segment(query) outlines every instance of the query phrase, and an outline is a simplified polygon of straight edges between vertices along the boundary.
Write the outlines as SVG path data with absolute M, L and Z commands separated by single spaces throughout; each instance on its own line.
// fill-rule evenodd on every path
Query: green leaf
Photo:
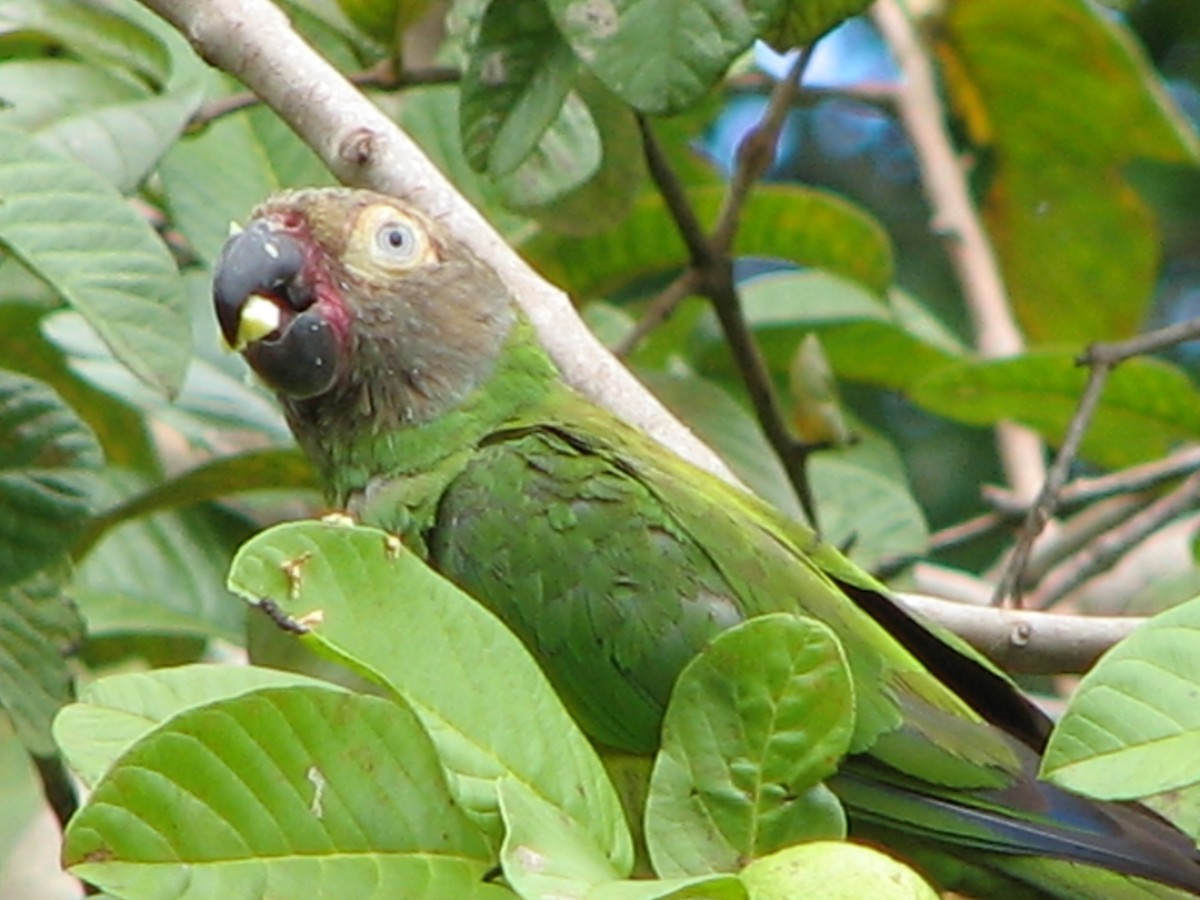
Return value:
M 57 751 L 49 729 L 58 709 L 71 700 L 72 678 L 64 654 L 82 638 L 82 624 L 76 612 L 56 581 L 45 575 L 40 575 L 23 583 L 0 588 L 0 705 L 10 716 L 23 743 L 34 755 L 51 756 Z
M 853 729 L 854 692 L 842 650 L 833 634 L 819 622 L 784 613 L 752 619 L 718 636 L 706 650 L 686 666 L 673 691 L 664 721 L 662 747 L 654 765 L 646 814 L 646 840 L 656 871 L 663 875 L 690 875 L 737 870 L 745 860 L 803 840 L 845 836 L 845 820 L 840 804 L 820 781 L 833 773 L 848 748 Z
M 220 638 L 239 645 L 244 639 L 245 608 L 224 589 L 224 570 L 238 543 L 253 529 L 247 521 L 217 507 L 196 506 L 186 511 L 169 511 L 125 523 L 108 531 L 87 553 L 78 564 L 72 584 L 72 594 L 78 602 L 92 636 L 135 633 L 178 634 Z M 109 494 L 118 504 L 145 491 L 144 481 L 111 471 Z
M 949 95 L 973 142 L 992 164 L 982 209 L 1018 322 L 1031 341 L 1077 343 L 1130 337 L 1143 326 L 1158 276 L 1159 240 L 1150 211 L 1123 176 L 1123 166 L 1138 158 L 1195 165 L 1200 156 L 1193 130 L 1167 101 L 1157 73 L 1122 23 L 1083 0 L 1048 0 L 1016 6 L 1004 0 L 952 4 L 933 35 Z
M 754 190 L 746 204 L 734 248 L 736 255 L 778 258 L 838 274 L 881 294 L 891 281 L 893 269 L 892 250 L 885 230 L 870 216 L 836 194 L 799 186 L 765 185 Z M 687 252 L 659 195 L 649 193 L 636 201 L 633 211 L 620 228 L 583 239 L 543 233 L 522 245 L 522 251 L 547 278 L 580 300 L 610 294 L 630 283 L 679 269 L 687 260 Z M 688 195 L 701 221 L 714 222 L 726 190 L 715 186 L 692 190 Z
M 882 301 L 858 284 L 823 270 L 777 272 L 745 281 L 738 287 L 745 318 L 753 329 L 765 362 L 782 377 L 787 373 L 798 346 L 809 333 L 817 332 L 838 378 L 896 389 L 906 389 L 912 382 L 959 356 L 963 351 L 929 312 L 898 294 Z M 694 356 L 705 371 L 736 377 L 736 369 L 716 317 L 709 311 L 698 320 L 693 337 L 695 344 Z
M 498 792 L 505 833 L 501 854 L 501 862 L 506 880 L 522 897 L 583 898 L 591 887 L 620 879 L 621 875 L 582 826 L 520 782 L 508 777 L 499 779 Z
M 267 448 L 217 458 L 148 488 L 99 515 L 88 527 L 87 536 L 76 548 L 77 553 L 89 547 L 109 529 L 132 519 L 154 513 L 212 500 L 243 492 L 284 488 L 315 491 L 319 486 L 309 461 L 295 448 Z
M 623 222 L 644 182 L 645 169 L 635 117 L 630 109 L 617 97 L 590 78 L 583 78 L 579 86 L 579 95 L 585 102 L 599 133 L 601 156 L 599 169 L 583 183 L 544 205 L 530 207 L 518 196 L 511 197 L 513 208 L 526 212 L 540 224 L 554 231 L 575 235 L 593 234 L 616 226 Z
M 806 46 L 849 17 L 865 12 L 871 4 L 869 0 L 786 0 L 781 20 L 764 35 L 764 39 L 780 50 Z
M 306 685 L 328 689 L 336 686 L 297 674 L 250 666 L 195 664 L 144 672 L 136 672 L 113 675 L 88 684 L 80 692 L 78 701 L 63 708 L 54 720 L 53 735 L 74 772 L 88 785 L 94 785 L 123 753 L 163 722 L 187 710 L 213 702 L 246 694 L 261 688 Z
M 576 92 L 567 95 L 559 113 L 542 136 L 536 148 L 512 173 L 498 180 L 500 195 L 508 207 L 519 208 L 544 206 L 559 200 L 591 179 L 600 169 L 602 147 L 599 130 L 587 106 Z
M 64 864 L 74 874 L 114 894 L 147 898 L 237 895 L 328 898 L 353 896 L 500 897 L 507 893 L 481 881 L 491 862 L 486 841 L 451 797 L 433 746 L 413 712 L 396 703 L 321 687 L 287 687 L 263 689 L 187 711 L 164 723 L 125 753 L 103 778 L 65 833 Z
M 159 473 L 158 454 L 150 439 L 146 421 L 125 403 L 95 388 L 73 372 L 68 361 L 57 347 L 47 340 L 41 331 L 44 308 L 23 303 L 0 303 L 0 357 L 8 368 L 42 381 L 58 393 L 62 399 L 96 435 L 105 460 L 109 465 L 127 468 L 150 474 Z M 9 264 L 15 269 L 26 270 L 10 258 Z
M 203 98 L 203 91 L 193 83 L 165 94 L 118 104 L 94 107 L 84 112 L 59 119 L 36 134 L 39 143 L 64 157 L 78 159 L 123 193 L 131 193 L 145 180 L 159 160 L 175 142 Z
M 460 116 L 463 150 L 472 167 L 499 177 L 512 172 L 533 152 L 552 123 L 557 119 L 575 80 L 578 64 L 570 48 L 561 38 L 541 0 L 510 0 L 504 3 L 490 3 L 484 14 L 461 85 Z
M 558 27 L 579 58 L 615 93 L 643 112 L 662 114 L 679 111 L 699 101 L 718 82 L 735 59 L 775 20 L 782 5 L 781 0 L 752 0 L 734 5 L 717 0 L 609 0 L 581 3 L 574 0 L 546 0 Z
M 1060 441 L 1083 393 L 1088 371 L 1076 364 L 1072 352 L 1044 350 L 996 360 L 966 361 L 941 367 L 913 385 L 910 398 L 920 406 L 951 419 L 973 425 L 990 425 L 1005 418 L 1015 420 L 1032 427 L 1054 444 Z M 1099 465 L 1116 468 L 1156 459 L 1164 455 L 1175 442 L 1200 437 L 1200 405 L 1196 401 L 1196 392 L 1187 376 L 1173 365 L 1153 358 L 1139 358 L 1126 361 L 1113 371 L 1105 387 L 1099 407 L 1083 441 L 1081 456 Z
M 197 356 L 191 362 L 177 396 L 170 401 L 138 381 L 116 360 L 84 319 L 76 313 L 64 311 L 44 317 L 41 328 L 46 337 L 64 352 L 73 371 L 98 389 L 121 400 L 153 419 L 169 425 L 198 447 L 210 446 L 214 431 L 234 429 L 260 434 L 277 443 L 291 442 L 291 435 L 276 405 L 260 390 Z
M 128 207 L 112 187 L 81 166 L 53 157 L 25 134 L 0 128 L 0 189 L 5 201 L 0 207 L 0 241 L 83 315 L 120 360 L 147 383 L 169 395 L 179 390 L 189 358 L 190 329 L 181 282 L 171 257 L 148 223 Z
M 40 35 L 67 48 L 80 57 L 104 66 L 116 64 L 153 83 L 162 84 L 167 81 L 171 62 L 168 50 L 157 37 L 130 21 L 103 7 L 81 4 L 67 0 L 4 0 L 0 5 L 0 34 L 29 32 Z
M 728 876 L 704 876 L 665 880 L 622 880 L 588 835 L 575 823 L 519 782 L 506 777 L 498 785 L 505 830 L 501 859 L 506 881 L 523 897 L 552 898 L 557 900 L 667 900 L 674 898 L 697 900 L 746 900 L 745 890 L 736 878 Z
M 100 449 L 93 434 L 50 388 L 35 380 L 0 370 L 0 584 L 12 584 L 61 558 L 81 531 L 93 506 L 91 472 L 101 465 Z
M 1042 777 L 1071 790 L 1102 799 L 1132 799 L 1200 783 L 1200 708 L 1194 700 L 1200 689 L 1200 597 L 1154 617 L 1106 654 L 1081 681 L 1064 716 L 1053 731 L 1042 764 Z
M 494 833 L 499 833 L 496 780 L 509 775 L 577 822 L 622 874 L 631 866 L 632 848 L 619 801 L 599 760 L 523 646 L 494 616 L 431 570 L 384 532 L 375 529 L 324 523 L 302 522 L 278 526 L 255 537 L 239 551 L 230 573 L 229 588 L 256 604 L 268 597 L 289 616 L 314 622 L 306 639 L 404 698 L 416 711 L 434 739 L 465 806 Z

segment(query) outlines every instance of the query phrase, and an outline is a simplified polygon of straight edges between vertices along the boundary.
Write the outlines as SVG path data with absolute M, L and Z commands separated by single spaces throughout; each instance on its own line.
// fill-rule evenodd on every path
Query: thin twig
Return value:
M 798 52 L 785 77 L 779 80 L 772 90 L 768 104 L 759 123 L 747 132 L 737 148 L 735 167 L 712 233 L 712 245 L 716 254 L 725 255 L 730 253 L 742 211 L 752 188 L 769 170 L 775 159 L 781 131 L 794 102 L 803 73 L 811 58 L 811 47 L 806 47 Z
M 1191 446 L 1175 452 L 1162 459 L 1099 476 L 1080 477 L 1065 485 L 1059 496 L 1058 507 L 1060 511 L 1066 512 L 1096 501 L 1119 495 L 1149 491 L 1200 470 L 1200 447 Z M 1009 521 L 1018 520 L 1028 514 L 1029 504 L 1021 503 L 1018 497 L 1006 491 L 984 488 L 984 497 L 998 515 Z
M 672 168 L 646 117 L 638 113 L 637 118 L 647 168 L 687 249 L 692 267 L 701 270 L 711 267 L 716 261 L 716 256 L 702 225 L 687 197 L 685 188 Z
M 1023 349 L 1023 340 L 1014 320 L 998 262 L 972 199 L 967 178 L 948 130 L 933 66 L 904 5 L 898 0 L 879 0 L 872 9 L 873 18 L 893 53 L 903 77 L 896 105 L 913 146 L 921 173 L 921 182 L 933 212 L 932 229 L 944 237 L 944 247 L 955 271 L 974 329 L 977 348 L 987 358 L 1016 354 Z M 1002 423 L 996 428 L 997 444 L 1008 482 L 1021 497 L 1032 498 L 1043 480 L 1044 468 L 1042 443 L 1032 431 L 1010 423 Z
M 1057 508 L 1070 466 L 1074 463 L 1084 436 L 1098 407 L 1100 396 L 1111 372 L 1119 363 L 1136 356 L 1154 352 L 1200 337 L 1200 318 L 1142 334 L 1124 341 L 1092 344 L 1076 362 L 1092 368 L 1082 397 L 1067 429 L 1067 433 L 1035 503 L 1029 512 L 1002 578 L 997 586 L 994 602 L 1000 606 L 1009 595 L 1019 605 L 1027 567 L 1034 543 Z
M 1003 575 L 997 586 L 993 601 L 996 606 L 1003 605 L 1006 599 L 1011 597 L 1015 605 L 1020 606 L 1025 568 L 1029 560 L 1034 542 L 1054 515 L 1059 495 L 1099 402 L 1100 396 L 1112 367 L 1107 364 L 1097 364 L 1092 368 L 1084 393 L 1067 429 L 1067 434 L 1033 506 L 1029 512 Z
M 646 336 L 669 318 L 682 300 L 695 292 L 696 281 L 694 269 L 688 268 L 679 275 L 648 304 L 642 315 L 626 335 L 609 349 L 619 358 L 624 358 L 636 348 Z
M 1050 534 L 1036 544 L 1027 564 L 1022 580 L 1025 584 L 1036 585 L 1052 569 L 1078 553 L 1085 552 L 1090 543 L 1123 524 L 1154 502 L 1156 497 L 1144 493 L 1121 496 L 1098 502 L 1066 520 Z
M 458 69 L 447 67 L 435 67 L 424 69 L 403 71 L 397 76 L 391 59 L 385 59 L 376 65 L 363 71 L 346 75 L 347 80 L 361 88 L 395 91 L 417 86 L 454 83 L 462 79 Z M 264 102 L 260 96 L 250 91 L 245 91 L 213 99 L 201 105 L 188 122 L 185 133 L 193 133 L 201 131 L 214 121 L 220 118 Z
M 1178 487 L 1130 518 L 1125 523 L 1093 541 L 1069 563 L 1054 570 L 1042 580 L 1038 590 L 1029 597 L 1029 607 L 1045 609 L 1093 577 L 1109 570 L 1133 548 L 1166 525 L 1200 505 L 1200 475 L 1192 475 Z
M 733 269 L 729 251 L 738 218 L 755 178 L 770 166 L 783 118 L 794 94 L 794 83 L 777 88 L 752 141 L 755 149 L 738 155 L 738 163 L 717 224 L 723 235 L 706 235 L 674 170 L 670 166 L 647 119 L 638 117 L 647 167 L 688 250 L 697 292 L 710 299 L 761 427 L 783 465 L 807 519 L 817 529 L 818 521 L 807 473 L 807 457 L 816 449 L 796 440 L 789 431 L 768 368 L 759 351 L 745 317 L 733 277 Z M 804 53 L 799 56 L 785 81 L 797 82 L 810 55 Z

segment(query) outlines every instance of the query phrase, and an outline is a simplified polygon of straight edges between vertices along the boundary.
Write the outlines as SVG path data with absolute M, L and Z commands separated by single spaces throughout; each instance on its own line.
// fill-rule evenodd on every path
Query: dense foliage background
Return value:
M 988 598 L 1043 471 L 1042 452 L 1004 452 L 1013 420 L 1060 445 L 1089 375 L 1077 356 L 1092 342 L 1122 342 L 1153 328 L 1187 321 L 1200 309 L 1200 10 L 1167 0 L 960 0 L 910 4 L 755 0 L 724 19 L 701 0 L 644 0 L 591 6 L 587 16 L 565 0 L 300 0 L 283 4 L 293 26 L 342 72 L 349 73 L 545 277 L 575 298 L 580 314 L 648 387 L 725 458 L 738 476 L 788 513 L 809 485 L 824 536 L 908 589 L 948 589 L 958 600 Z M 286 526 L 236 550 L 267 525 L 323 509 L 311 477 L 270 398 L 219 343 L 208 299 L 211 268 L 232 222 L 280 187 L 334 183 L 323 161 L 266 104 L 202 61 L 178 32 L 148 11 L 159 3 L 16 0 L 0 4 L 0 896 L 67 896 L 78 886 L 64 876 L 53 888 L 27 865 L 49 846 L 46 795 L 62 819 L 76 802 L 61 752 L 84 785 L 97 790 L 71 830 L 65 859 L 93 881 L 120 895 L 172 896 L 165 858 L 208 861 L 213 888 L 259 877 L 304 885 L 304 895 L 353 896 L 387 879 L 430 878 L 429 897 L 505 892 L 478 877 L 500 858 L 509 881 L 530 896 L 544 889 L 518 851 L 537 846 L 561 885 L 617 883 L 632 864 L 630 837 L 604 772 L 519 647 L 500 626 L 415 563 L 396 558 L 381 534 L 312 524 Z M 1153 614 L 1196 593 L 1189 517 L 1199 498 L 1194 345 L 1168 339 L 1114 369 L 1086 426 L 1064 495 L 1064 516 L 1027 571 L 1027 603 L 1066 611 Z M 1057 756 L 1058 778 L 1097 796 L 1160 797 L 1155 802 L 1194 835 L 1199 723 L 1185 693 L 1200 681 L 1193 638 L 1200 614 L 1179 606 L 1094 674 L 1125 697 L 1154 697 L 1161 715 L 1149 725 L 1111 696 L 1077 694 L 1074 717 L 1131 723 L 1105 748 L 1086 742 Z M 743 883 L 712 872 L 803 838 L 823 835 L 790 822 L 771 846 L 727 838 L 772 813 L 756 806 L 724 833 L 722 853 L 700 852 L 714 837 L 645 823 L 658 873 L 672 881 L 612 896 L 667 896 L 685 882 L 733 898 Z M 307 641 L 350 661 L 389 699 L 335 691 L 324 682 L 211 665 L 244 659 L 312 670 L 312 661 L 242 599 L 297 603 L 331 624 Z M 324 784 L 361 791 L 365 771 L 345 764 L 339 741 L 361 747 L 388 808 L 353 809 L 375 824 L 315 836 L 271 833 L 299 796 L 320 805 Z M 729 652 L 764 657 L 822 640 L 784 623 L 738 635 Z M 286 766 L 253 750 L 305 735 L 312 761 L 288 782 Z M 264 862 L 310 840 L 336 862 L 316 871 Z M 396 620 L 396 599 L 378 586 L 391 566 L 405 568 L 412 595 Z M 528 761 L 542 734 L 562 735 L 561 759 Z M 729 339 L 739 321 L 754 335 L 761 368 Z M 448 750 L 439 728 L 466 727 L 472 748 Z M 437 848 L 452 860 L 443 871 L 412 862 Z M 1029 681 L 1049 698 L 1066 697 L 1072 684 Z M 703 671 L 693 673 L 695 716 L 705 716 Z M 343 629 L 333 612 L 341 603 L 366 603 Z M 914 78 L 931 65 L 936 93 L 920 95 Z M 996 340 L 995 321 L 1017 323 L 1014 340 Z M 676 750 L 728 761 L 734 749 Z M 1169 659 L 1161 681 L 1138 662 Z M 948 135 L 951 166 L 931 155 Z M 421 808 L 429 832 L 401 814 Z M 722 262 L 733 259 L 732 282 L 721 282 Z

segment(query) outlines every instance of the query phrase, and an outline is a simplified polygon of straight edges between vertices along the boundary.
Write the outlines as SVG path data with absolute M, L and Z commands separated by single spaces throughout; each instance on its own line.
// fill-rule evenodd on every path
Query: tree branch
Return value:
M 948 131 L 933 68 L 904 6 L 899 0 L 879 0 L 872 9 L 873 20 L 884 36 L 902 72 L 903 80 L 895 102 L 915 151 L 923 185 L 933 212 L 933 231 L 944 236 L 945 249 L 954 268 L 974 327 L 977 347 L 986 358 L 1019 353 L 1024 341 L 1014 320 L 1000 270 L 983 225 L 974 206 L 965 174 Z M 1045 469 L 1041 441 L 1032 431 L 1008 422 L 997 427 L 997 444 L 1008 481 L 1020 497 L 1033 498 L 1043 481 Z
M 205 60 L 232 75 L 263 99 L 320 157 L 334 175 L 346 184 L 367 187 L 404 198 L 455 231 L 504 278 L 537 330 L 544 345 L 570 384 L 631 422 L 638 425 L 681 456 L 727 480 L 737 482 L 724 463 L 677 420 L 606 351 L 576 315 L 566 294 L 540 277 L 459 193 L 405 133 L 297 34 L 283 12 L 266 0 L 142 0 L 143 4 L 175 26 Z
M 1101 654 L 1131 633 L 1144 619 L 1132 617 L 1096 617 L 980 607 L 922 596 L 898 595 L 902 604 L 952 630 L 1007 671 L 1029 674 L 1076 674 L 1086 672 Z

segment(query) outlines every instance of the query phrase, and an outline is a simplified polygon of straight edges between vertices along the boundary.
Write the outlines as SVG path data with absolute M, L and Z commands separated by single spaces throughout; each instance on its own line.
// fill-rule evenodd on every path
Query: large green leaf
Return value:
M 1128 337 L 1142 327 L 1158 273 L 1158 239 L 1150 212 L 1125 179 L 1122 168 L 1137 158 L 1195 164 L 1198 158 L 1196 139 L 1161 89 L 1159 77 L 1123 25 L 1085 0 L 1045 0 L 1017 5 L 1006 0 L 974 0 L 950 5 L 935 36 L 949 94 L 971 137 L 993 164 L 982 207 L 1018 320 L 1034 342 L 1084 342 Z
M 39 575 L 23 583 L 0 587 L 0 707 L 10 716 L 23 743 L 34 754 L 51 757 L 56 751 L 50 730 L 52 720 L 60 707 L 71 699 L 72 679 L 65 657 L 67 651 L 78 643 L 82 635 L 82 623 L 57 582 L 48 576 Z
M 574 82 L 578 66 L 576 58 L 555 27 L 542 0 L 510 0 L 504 3 L 490 3 L 485 13 L 463 77 L 460 113 L 463 149 L 468 161 L 477 169 L 499 177 L 512 172 L 532 153 L 547 130 L 558 116 Z
M 845 818 L 840 805 L 821 780 L 832 774 L 848 748 L 854 725 L 854 692 L 841 648 L 833 634 L 819 622 L 784 613 L 752 619 L 718 636 L 706 650 L 685 667 L 673 691 L 664 720 L 662 746 L 653 769 L 646 813 L 646 840 L 656 872 L 667 877 L 739 870 L 744 861 L 804 840 L 845 836 Z
M 408 896 L 422 898 L 506 896 L 507 892 L 482 880 L 492 863 L 487 842 L 451 796 L 432 743 L 413 713 L 395 702 L 318 687 L 266 688 L 187 711 L 165 722 L 126 752 L 102 779 L 65 834 L 64 863 L 73 873 L 114 894 L 147 898 L 235 896 L 324 897 Z
M 749 0 L 735 5 L 719 0 L 612 0 L 596 3 L 581 3 L 570 0 L 547 0 L 547 4 L 562 34 L 578 56 L 610 89 L 642 112 L 667 113 L 679 111 L 698 101 L 718 82 L 733 61 L 776 19 L 782 6 L 781 0 Z
M 380 530 L 335 524 L 303 522 L 282 525 L 256 536 L 239 551 L 230 573 L 230 588 L 257 605 L 267 597 L 291 617 L 310 623 L 306 639 L 402 696 L 415 709 L 435 741 L 465 805 L 498 836 L 497 779 L 509 775 L 578 823 L 622 875 L 629 870 L 633 852 L 620 804 L 599 760 L 523 646 L 497 619 Z
M 848 842 L 817 841 L 790 847 L 766 857 L 752 861 L 739 875 L 755 900 L 782 900 L 802 896 L 819 896 L 824 900 L 863 900 L 868 897 L 883 900 L 937 900 L 940 896 L 911 869 L 885 853 L 865 846 Z
M 990 425 L 1005 419 L 1015 420 L 1034 428 L 1052 442 L 1060 441 L 1082 395 L 1088 371 L 1077 365 L 1070 351 L 1043 350 L 1001 359 L 961 362 L 938 368 L 912 386 L 911 397 L 917 404 L 933 412 L 972 425 Z M 1180 369 L 1154 358 L 1130 359 L 1112 372 L 1083 443 L 1082 456 L 1105 467 L 1120 467 L 1160 458 L 1174 443 L 1200 437 L 1200 409 L 1192 383 Z
M 86 318 L 119 360 L 147 383 L 170 395 L 179 390 L 190 354 L 179 351 L 190 345 L 190 324 L 184 305 L 182 284 L 172 258 L 149 224 L 124 203 L 117 191 L 86 168 L 50 155 L 26 134 L 0 128 L 0 189 L 5 201 L 0 207 L 0 241 L 48 283 Z
M 50 388 L 34 380 L 0 370 L 0 584 L 12 584 L 59 559 L 82 530 L 93 507 L 91 472 L 101 465 L 101 454 L 94 435 Z
M 122 754 L 164 721 L 189 709 L 268 687 L 307 685 L 328 688 L 337 687 L 299 674 L 250 666 L 195 664 L 149 671 L 118 674 L 101 679 L 83 687 L 76 702 L 64 707 L 53 722 L 53 736 L 75 773 L 89 786 L 93 786 Z
M 891 281 L 893 268 L 892 251 L 886 232 L 873 218 L 854 205 L 831 193 L 800 186 L 768 185 L 758 188 L 747 201 L 733 250 L 740 256 L 772 257 L 834 272 L 881 294 Z M 522 245 L 522 250 L 547 278 L 563 287 L 580 300 L 607 294 L 638 280 L 677 269 L 687 262 L 686 250 L 660 197 L 648 193 L 635 203 L 633 211 L 620 228 L 582 239 L 543 233 Z M 691 191 L 689 197 L 702 221 L 713 222 L 725 195 L 724 187 L 705 187 Z
M 1078 687 L 1063 718 L 1054 729 L 1042 763 L 1042 776 L 1074 791 L 1106 799 L 1133 799 L 1200 783 L 1200 708 L 1195 699 L 1200 690 L 1200 597 L 1156 616 L 1103 656 Z

